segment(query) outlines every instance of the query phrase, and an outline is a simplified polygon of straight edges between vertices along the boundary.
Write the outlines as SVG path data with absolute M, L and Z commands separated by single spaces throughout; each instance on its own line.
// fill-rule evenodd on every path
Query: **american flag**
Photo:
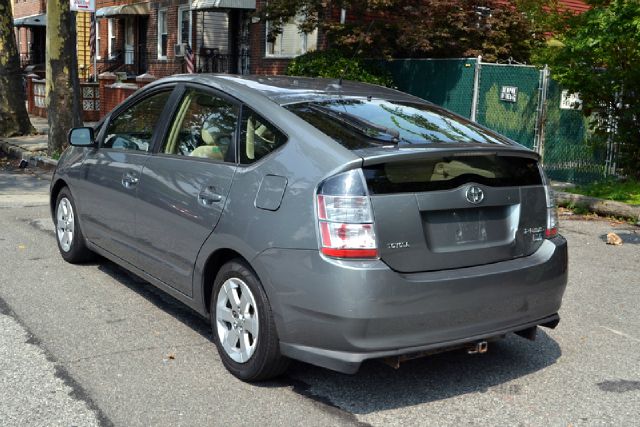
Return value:
M 192 50 L 189 44 L 187 44 L 186 49 L 185 55 L 186 67 L 187 73 L 192 74 L 190 73 L 195 73 L 194 60 L 194 55 Z
M 91 13 L 90 28 L 89 46 L 90 48 L 90 57 L 93 57 L 96 53 L 96 24 L 95 13 Z

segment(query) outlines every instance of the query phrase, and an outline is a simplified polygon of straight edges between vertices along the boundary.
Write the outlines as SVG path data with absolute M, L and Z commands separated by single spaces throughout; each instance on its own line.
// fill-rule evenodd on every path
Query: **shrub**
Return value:
M 338 78 L 343 77 L 344 80 L 351 80 L 387 86 L 392 86 L 392 81 L 391 76 L 383 70 L 378 68 L 371 62 L 358 58 L 349 58 L 345 56 L 337 50 L 327 50 L 323 51 L 313 51 L 297 57 L 290 61 L 286 71 L 286 75 L 332 78 Z

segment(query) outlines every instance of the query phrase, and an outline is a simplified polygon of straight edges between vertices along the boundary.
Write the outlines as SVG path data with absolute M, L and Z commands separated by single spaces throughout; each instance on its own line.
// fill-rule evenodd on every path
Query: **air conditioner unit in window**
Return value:
M 184 56 L 186 52 L 187 44 L 185 43 L 174 44 L 174 56 L 177 57 L 182 57 Z

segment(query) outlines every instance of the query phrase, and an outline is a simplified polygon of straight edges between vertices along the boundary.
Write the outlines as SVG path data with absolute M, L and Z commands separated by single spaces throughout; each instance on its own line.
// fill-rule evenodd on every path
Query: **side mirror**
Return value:
M 94 133 L 94 129 L 90 127 L 80 127 L 71 129 L 68 136 L 68 141 L 70 145 L 80 147 L 95 147 Z

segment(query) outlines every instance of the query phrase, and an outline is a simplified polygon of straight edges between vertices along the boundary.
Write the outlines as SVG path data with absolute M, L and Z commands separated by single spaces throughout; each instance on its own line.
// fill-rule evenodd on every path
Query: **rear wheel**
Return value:
M 211 299 L 211 320 L 215 344 L 225 367 L 236 377 L 245 381 L 258 381 L 273 378 L 283 373 L 287 368 L 288 360 L 280 354 L 278 337 L 270 306 L 261 284 L 253 271 L 242 260 L 233 260 L 222 267 L 216 277 Z
M 75 204 L 68 187 L 64 187 L 59 193 L 56 202 L 55 216 L 56 238 L 59 250 L 63 259 L 68 262 L 73 263 L 79 263 L 91 259 L 93 254 L 87 247 L 85 241 L 83 234 L 78 221 L 78 213 Z

